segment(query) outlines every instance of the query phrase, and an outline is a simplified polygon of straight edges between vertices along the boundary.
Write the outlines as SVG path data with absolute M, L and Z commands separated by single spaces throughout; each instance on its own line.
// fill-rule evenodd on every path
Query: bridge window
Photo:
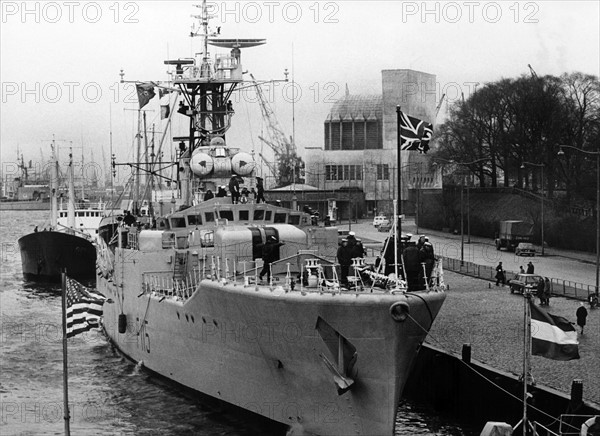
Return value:
M 254 211 L 254 221 L 260 221 L 264 220 L 264 213 L 265 211 L 261 209 L 259 209 Z
M 268 210 L 265 213 L 265 221 L 269 221 L 270 222 L 272 218 L 272 211 Z
M 234 219 L 234 215 L 232 210 L 220 210 L 219 213 L 221 219 L 226 219 L 230 221 L 233 221 Z
M 205 222 L 207 223 L 216 221 L 215 220 L 214 213 L 212 212 L 206 212 L 205 215 Z
M 185 217 L 175 217 L 173 218 L 171 218 L 171 228 L 182 228 L 186 227 Z
M 239 220 L 242 221 L 249 221 L 249 211 L 247 210 L 239 210 Z
M 287 214 L 283 213 L 275 213 L 274 219 L 274 223 L 285 223 L 286 221 Z
M 293 214 L 289 216 L 288 221 L 289 224 L 298 225 L 300 224 L 300 215 L 297 215 Z
M 188 225 L 192 226 L 197 225 L 201 225 L 202 223 L 201 215 L 187 215 Z

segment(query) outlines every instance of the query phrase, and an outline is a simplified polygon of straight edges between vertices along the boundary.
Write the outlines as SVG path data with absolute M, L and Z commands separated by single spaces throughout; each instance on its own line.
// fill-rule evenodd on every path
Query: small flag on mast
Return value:
M 401 150 L 407 150 L 411 151 L 416 150 L 426 154 L 429 149 L 429 145 L 433 132 L 433 128 L 432 124 L 410 116 L 401 111 L 400 124 L 400 144 Z
M 168 105 L 161 105 L 161 119 L 165 119 L 169 117 L 170 113 L 170 106 Z
M 531 317 L 532 354 L 542 356 L 554 360 L 566 361 L 580 358 L 578 348 L 577 333 L 574 326 L 569 321 L 563 317 L 550 314 L 530 301 Z
M 141 109 L 146 105 L 147 105 L 150 100 L 155 97 L 154 85 L 147 83 L 143 83 L 141 84 L 136 84 L 136 88 L 138 97 L 139 105 L 139 109 Z
M 62 291 L 66 293 L 66 308 L 67 338 L 72 337 L 89 330 L 99 327 L 99 320 L 103 312 L 103 304 L 107 299 L 102 295 L 87 288 L 80 283 L 66 276 L 66 289 Z

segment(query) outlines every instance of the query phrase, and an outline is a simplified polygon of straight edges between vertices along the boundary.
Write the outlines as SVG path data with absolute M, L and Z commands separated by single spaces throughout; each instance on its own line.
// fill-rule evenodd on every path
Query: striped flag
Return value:
M 550 314 L 530 301 L 531 316 L 532 354 L 542 356 L 550 359 L 564 361 L 579 359 L 577 333 L 574 326 L 566 319 L 562 317 Z
M 411 151 L 416 150 L 426 154 L 429 149 L 429 145 L 433 132 L 433 128 L 432 124 L 405 114 L 404 112 L 400 112 L 400 146 L 401 150 L 407 150 Z
M 136 89 L 138 97 L 139 105 L 139 109 L 141 109 L 146 105 L 147 105 L 150 100 L 155 97 L 154 85 L 147 83 L 142 83 L 140 84 L 136 84 Z
M 90 329 L 99 327 L 99 320 L 103 312 L 102 306 L 106 300 L 104 296 L 89 289 L 73 279 L 66 277 L 66 306 L 67 338 L 75 336 Z

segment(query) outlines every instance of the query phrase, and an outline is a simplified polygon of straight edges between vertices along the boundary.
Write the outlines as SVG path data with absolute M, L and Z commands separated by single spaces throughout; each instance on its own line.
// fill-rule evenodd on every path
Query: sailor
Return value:
M 229 190 L 231 194 L 233 204 L 237 204 L 239 201 L 240 196 L 239 181 L 238 177 L 234 175 L 235 176 L 232 176 L 229 182 Z
M 38 226 L 36 225 L 34 229 L 34 232 L 37 233 L 38 231 Z
M 341 244 L 337 252 L 337 258 L 340 265 L 340 281 L 342 285 L 347 285 L 348 281 L 347 277 L 349 273 L 349 269 L 351 264 L 352 258 L 352 250 L 349 243 L 348 239 L 343 239 Z
M 257 193 L 256 202 L 259 203 L 261 202 L 266 203 L 266 201 L 264 196 L 264 192 L 263 179 L 260 177 L 256 177 L 256 179 L 257 187 L 256 185 Z
M 126 212 L 125 210 L 124 224 L 128 226 L 131 226 L 135 224 L 136 222 L 137 221 L 135 216 L 131 214 L 129 210 L 127 210 Z
M 259 275 L 260 281 L 266 273 L 267 278 L 267 282 L 270 282 L 271 271 L 270 268 L 271 263 L 279 260 L 279 247 L 285 244 L 277 241 L 276 237 L 271 235 L 267 238 L 267 242 L 263 245 L 262 250 L 263 268 Z
M 203 200 L 206 201 L 211 199 L 215 197 L 214 196 L 213 192 L 209 189 L 209 191 L 208 189 L 204 195 L 204 196 Z
M 364 258 L 365 253 L 364 252 L 364 248 L 361 241 L 355 238 L 355 232 L 350 231 L 348 235 L 348 244 L 350 248 L 351 258 Z
M 224 186 L 219 186 L 216 196 L 217 197 L 227 197 L 227 192 L 225 186 L 223 185 Z

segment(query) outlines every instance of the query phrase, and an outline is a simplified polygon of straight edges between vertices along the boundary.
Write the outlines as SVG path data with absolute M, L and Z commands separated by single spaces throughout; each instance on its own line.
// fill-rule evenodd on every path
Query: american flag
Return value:
M 425 154 L 429 149 L 429 143 L 432 137 L 433 132 L 433 128 L 432 124 L 410 116 L 401 111 L 400 124 L 400 146 L 401 150 L 417 150 Z
M 103 311 L 103 305 L 106 300 L 104 296 L 89 289 L 73 279 L 66 277 L 66 306 L 67 338 L 71 337 L 94 328 L 99 327 L 99 319 L 102 315 Z

